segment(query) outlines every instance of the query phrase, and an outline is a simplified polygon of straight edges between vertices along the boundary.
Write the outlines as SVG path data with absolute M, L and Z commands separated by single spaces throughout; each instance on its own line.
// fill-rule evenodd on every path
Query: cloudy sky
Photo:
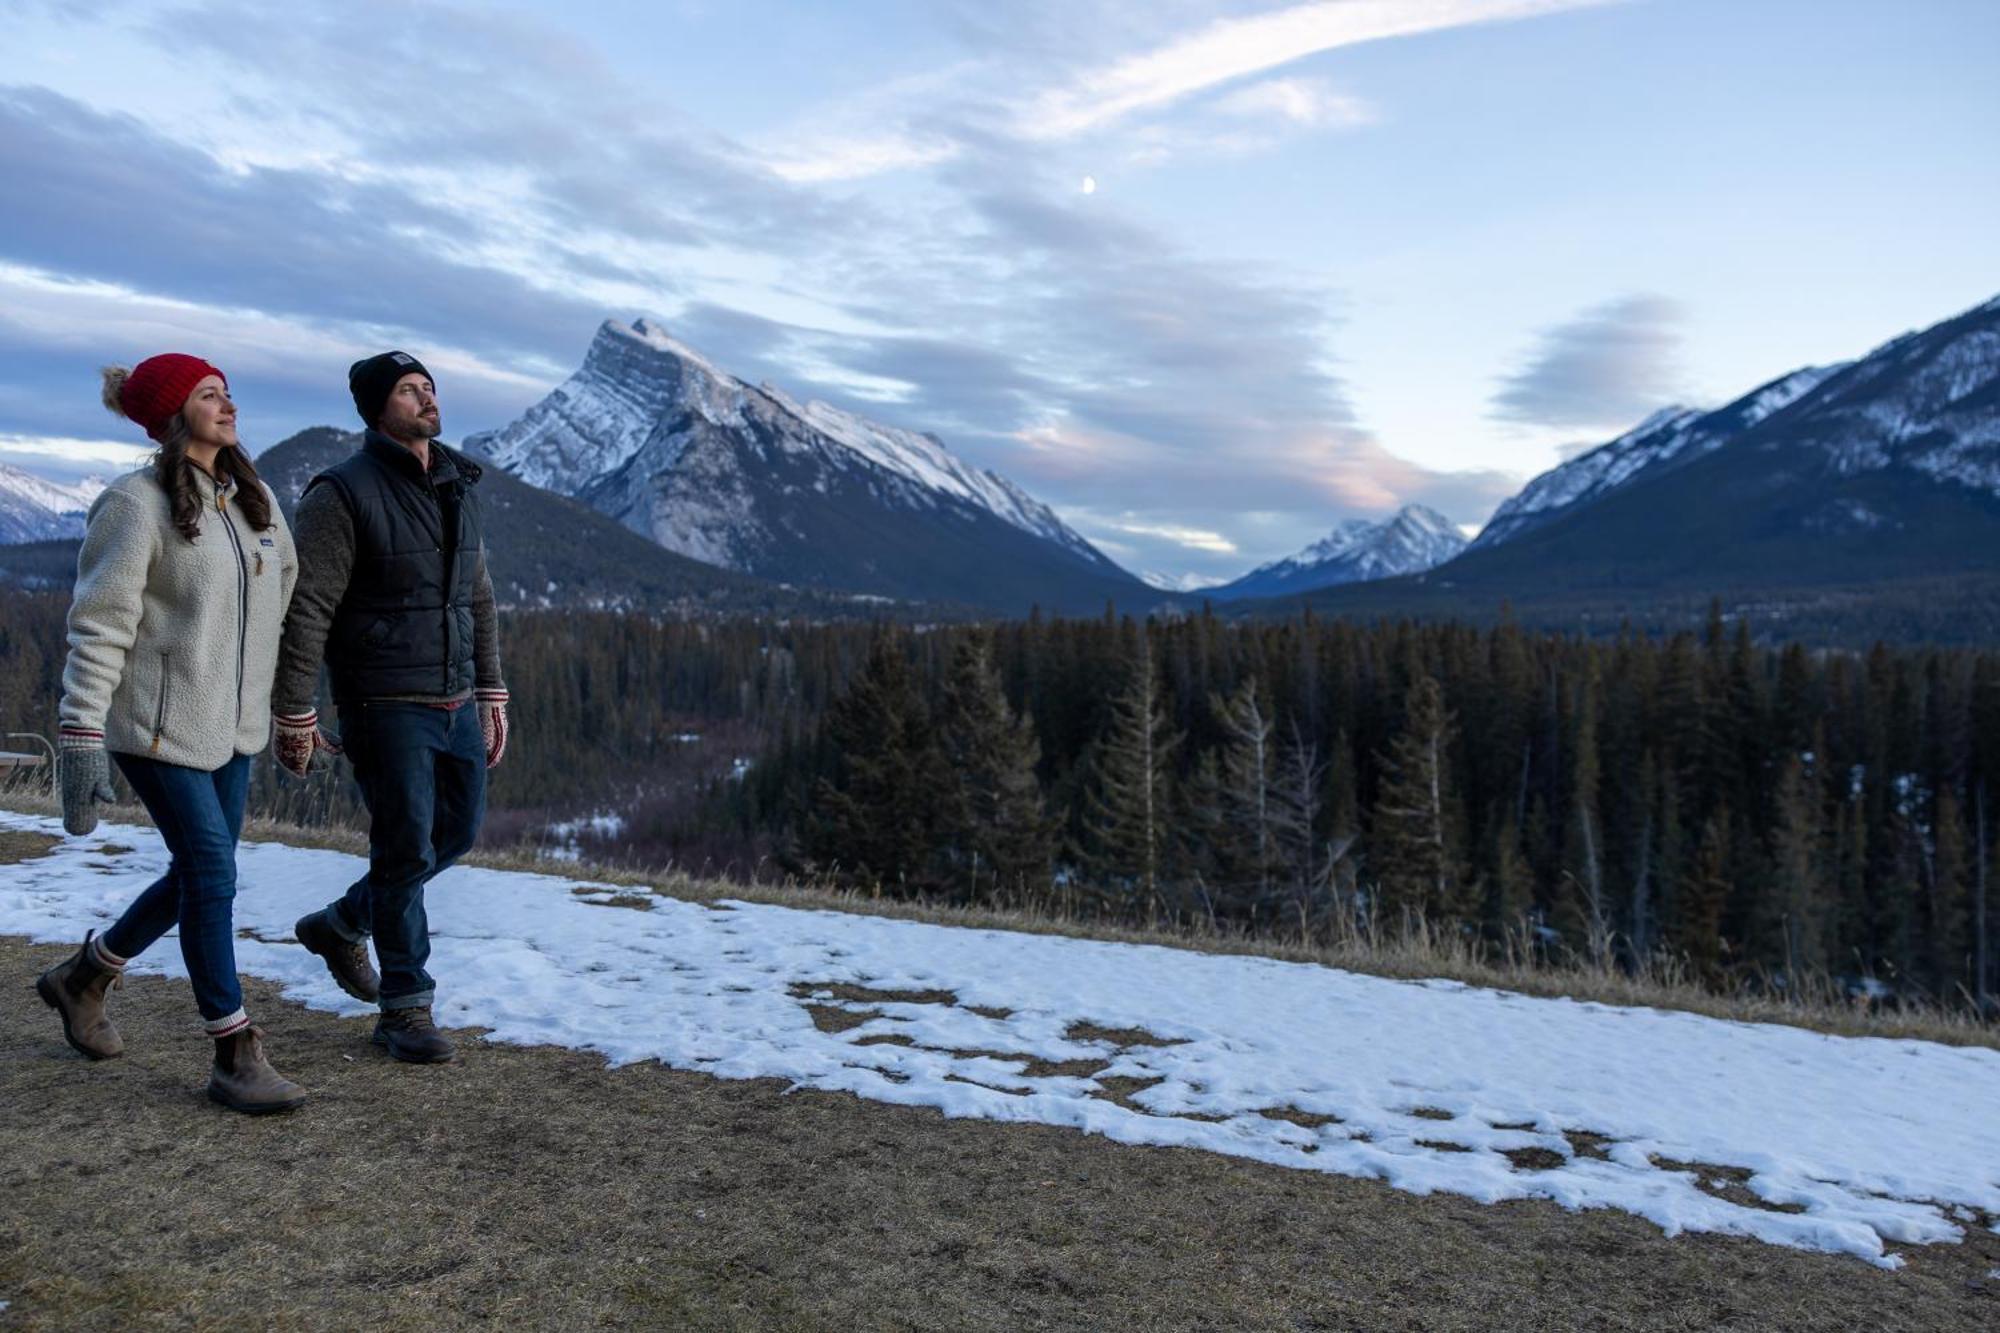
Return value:
M 960 454 L 1020 481 L 1134 571 L 1222 578 L 1306 545 L 1339 521 L 1422 501 L 1473 527 L 1528 477 L 1670 402 L 1718 403 L 1795 366 L 1845 358 L 2000 292 L 1999 98 L 1988 66 L 2000 43 L 2000 5 L 1986 0 L 798 0 L 569 0 L 565 3 L 0 3 L 8 41 L 0 98 L 0 459 L 60 477 L 114 465 L 135 434 L 96 405 L 95 366 L 170 349 L 201 352 L 230 372 L 254 448 L 315 423 L 349 424 L 347 362 L 391 344 L 418 352 L 439 377 L 449 438 L 506 423 L 571 371 L 603 318 L 651 315 L 734 373 L 939 434 Z

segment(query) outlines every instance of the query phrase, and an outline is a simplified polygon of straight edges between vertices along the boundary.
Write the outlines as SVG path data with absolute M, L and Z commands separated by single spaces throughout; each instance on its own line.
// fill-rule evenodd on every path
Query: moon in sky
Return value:
M 1082 180 L 1080 186 L 1082 193 L 1087 195 L 1096 193 L 1097 183 L 1095 177 L 1087 174 Z

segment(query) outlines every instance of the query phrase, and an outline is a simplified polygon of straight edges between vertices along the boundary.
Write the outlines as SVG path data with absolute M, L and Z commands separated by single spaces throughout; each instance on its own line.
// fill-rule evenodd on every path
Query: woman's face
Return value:
M 218 448 L 237 445 L 236 409 L 223 380 L 219 376 L 211 375 L 202 379 L 191 392 L 182 411 L 190 433 L 190 443 Z

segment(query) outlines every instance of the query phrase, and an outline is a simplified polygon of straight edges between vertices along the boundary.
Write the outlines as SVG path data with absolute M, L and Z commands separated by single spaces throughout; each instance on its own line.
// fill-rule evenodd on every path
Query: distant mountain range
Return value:
M 1323 614 L 1490 614 L 1502 602 L 1557 624 L 1630 618 L 1644 627 L 1682 623 L 1712 598 L 1777 630 L 1810 624 L 1816 633 L 1978 641 L 2000 633 L 2000 298 L 1926 328 L 1900 336 L 1853 363 L 1795 371 L 1712 413 L 1674 409 L 1532 481 L 1462 555 L 1422 574 L 1238 606 L 1250 614 L 1297 611 L 1302 603 Z
M 907 599 L 963 602 L 1022 614 L 1035 604 L 1054 611 L 1095 612 L 1109 599 L 1138 610 L 1159 603 L 1162 595 L 1126 572 L 1011 481 L 958 460 L 936 437 L 883 425 L 820 402 L 800 403 L 768 384 L 752 387 L 643 319 L 631 325 L 609 320 L 598 331 L 579 370 L 509 427 L 466 439 L 466 445 L 525 481 L 567 495 L 676 553 L 765 579 Z
M 1433 509 L 1409 504 L 1384 521 L 1348 520 L 1335 527 L 1330 535 L 1290 557 L 1264 565 L 1237 579 L 1205 590 L 1216 601 L 1301 593 L 1334 585 L 1368 581 L 1424 571 L 1446 562 L 1466 548 L 1468 541 L 1455 525 Z
M 0 464 L 0 545 L 82 538 L 87 510 L 106 483 L 96 477 L 68 485 L 52 482 L 7 464 Z
M 1096 613 L 1108 602 L 1138 613 L 1226 601 L 1233 614 L 1492 615 L 1502 603 L 1549 625 L 1686 623 L 1714 599 L 1775 629 L 1954 640 L 2000 635 L 2000 297 L 1846 363 L 1793 370 L 1714 410 L 1671 407 L 1530 481 L 1469 545 L 1441 514 L 1413 505 L 1382 521 L 1349 520 L 1303 551 L 1216 586 L 1128 574 L 1011 481 L 963 463 L 938 440 L 733 378 L 647 320 L 602 325 L 578 372 L 505 429 L 469 438 L 464 447 L 487 460 L 496 583 L 509 604 L 845 615 L 895 603 L 899 614 Z M 63 487 L 0 464 L 0 577 L 32 583 L 59 578 L 98 482 Z M 311 474 L 356 445 L 354 433 L 318 427 L 267 450 L 258 465 L 288 503 Z

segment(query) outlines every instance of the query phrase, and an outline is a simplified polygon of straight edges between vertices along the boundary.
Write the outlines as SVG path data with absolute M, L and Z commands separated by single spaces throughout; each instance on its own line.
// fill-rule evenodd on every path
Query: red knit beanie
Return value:
M 166 426 L 185 405 L 189 396 L 200 381 L 210 375 L 220 377 L 227 388 L 227 379 L 221 370 L 199 357 L 183 354 L 169 353 L 151 357 L 139 363 L 116 387 L 116 409 L 143 427 L 151 438 L 162 443 Z

